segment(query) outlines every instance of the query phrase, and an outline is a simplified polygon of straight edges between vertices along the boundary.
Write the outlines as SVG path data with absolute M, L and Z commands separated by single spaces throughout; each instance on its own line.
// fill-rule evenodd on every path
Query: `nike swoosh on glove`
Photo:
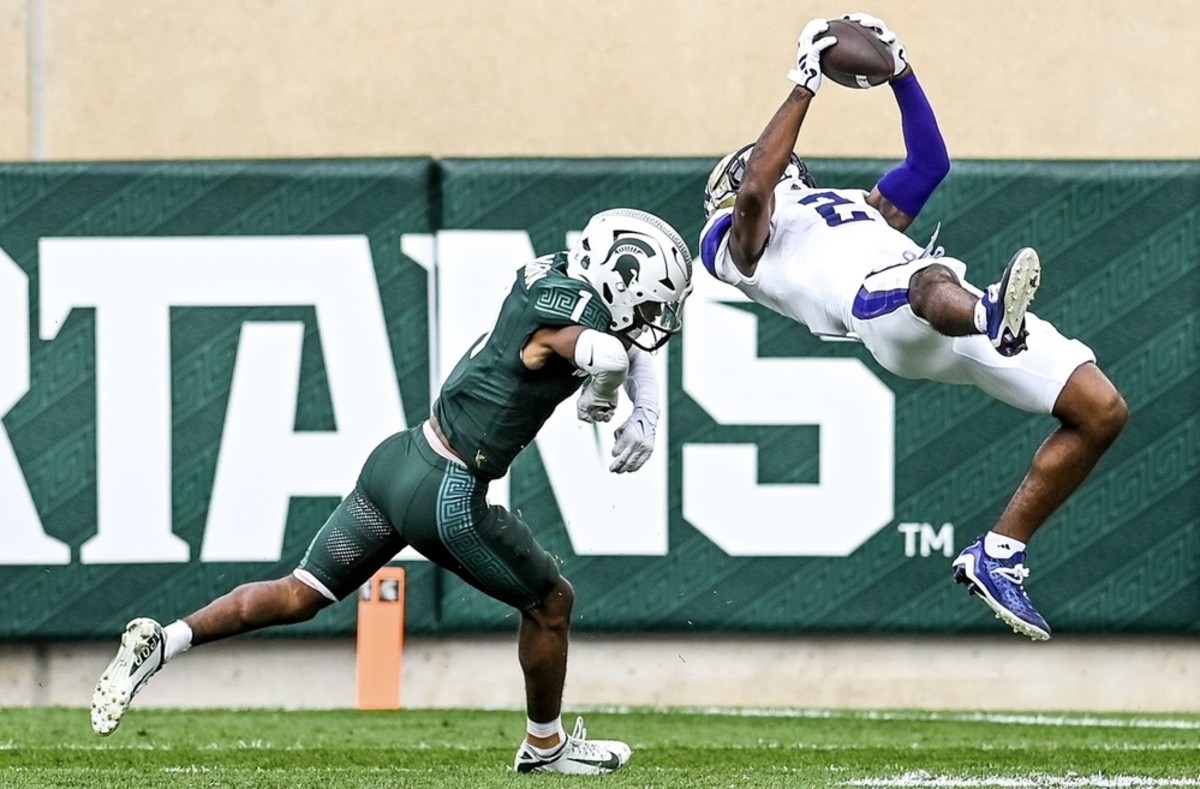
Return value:
M 822 73 L 820 67 L 821 52 L 837 43 L 836 36 L 824 35 L 828 29 L 828 22 L 824 19 L 818 18 L 809 21 L 801 33 L 798 43 L 796 64 L 787 74 L 787 78 L 798 85 L 805 88 L 815 95 L 819 89 L 822 81 Z
M 653 453 L 658 415 L 651 411 L 639 407 L 634 409 L 631 415 L 615 432 L 615 442 L 612 453 L 615 459 L 610 466 L 610 471 L 616 473 L 634 472 L 641 468 Z

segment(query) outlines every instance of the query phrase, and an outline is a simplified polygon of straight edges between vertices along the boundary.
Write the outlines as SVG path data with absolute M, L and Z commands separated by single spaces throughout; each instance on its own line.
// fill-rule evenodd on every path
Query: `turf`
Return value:
M 514 775 L 510 766 L 524 721 L 521 712 L 476 710 L 334 711 L 131 710 L 118 732 L 104 739 L 90 733 L 87 711 L 74 709 L 0 709 L 0 787 L 303 787 L 347 789 L 362 787 L 553 787 L 601 782 L 607 787 L 687 788 L 716 787 L 853 787 L 1200 786 L 1200 716 L 1161 715 L 987 714 L 901 712 L 632 710 L 590 712 L 586 722 L 593 737 L 627 739 L 635 749 L 632 762 L 618 774 L 597 778 Z

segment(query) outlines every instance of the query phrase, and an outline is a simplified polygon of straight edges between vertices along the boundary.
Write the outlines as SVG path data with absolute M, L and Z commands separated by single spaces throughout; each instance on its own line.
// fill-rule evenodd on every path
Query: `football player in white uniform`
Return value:
M 847 17 L 872 29 L 892 51 L 896 69 L 889 83 L 900 109 L 907 157 L 870 190 L 819 188 L 794 150 L 802 123 L 821 84 L 820 53 L 835 42 L 824 19 L 811 20 L 800 36 L 796 65 L 787 75 L 795 85 L 755 142 L 721 159 L 708 178 L 704 201 L 707 220 L 700 238 L 701 259 L 708 272 L 768 307 L 807 326 L 814 334 L 859 339 L 884 368 L 903 377 L 973 385 L 1015 408 L 1054 416 L 1061 424 L 1037 450 L 1028 471 L 993 528 L 960 553 L 953 563 L 955 577 L 1016 631 L 1041 641 L 1050 638 L 1050 628 L 1025 593 L 1025 548 L 1032 535 L 1081 483 L 1124 427 L 1129 413 L 1120 393 L 1097 366 L 1091 349 L 1026 310 L 1040 282 L 1040 260 L 1032 248 L 1017 251 L 998 282 L 981 291 L 965 281 L 965 263 L 945 256 L 930 243 L 924 248 L 903 235 L 951 166 L 934 114 L 909 64 L 905 49 L 881 20 L 861 13 Z

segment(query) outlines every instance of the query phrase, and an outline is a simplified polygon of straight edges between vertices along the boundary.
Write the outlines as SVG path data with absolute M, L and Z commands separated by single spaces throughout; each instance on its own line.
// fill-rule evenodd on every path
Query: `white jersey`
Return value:
M 1052 414 L 1059 395 L 1075 368 L 1096 358 L 1084 343 L 1064 337 L 1053 325 L 1027 312 L 1027 350 L 1010 357 L 1000 355 L 983 333 L 952 337 L 940 334 L 913 312 L 908 302 L 908 286 L 914 272 L 934 263 L 950 270 L 970 293 L 981 292 L 965 281 L 965 264 L 954 258 L 924 255 L 923 249 L 894 228 L 868 203 L 864 191 L 802 188 L 790 181 L 777 186 L 767 245 L 752 277 L 743 277 L 731 259 L 728 244 L 733 208 L 720 210 L 712 215 L 701 233 L 701 260 L 711 274 L 743 291 L 749 298 L 805 325 L 815 334 L 857 337 L 882 367 L 902 377 L 974 385 L 1007 404 L 1036 413 Z
M 866 202 L 867 193 L 862 190 L 807 188 L 786 180 L 776 188 L 767 244 L 753 277 L 744 277 L 731 260 L 728 243 L 733 208 L 714 212 L 703 229 L 700 243 L 702 263 L 714 276 L 746 293 L 751 299 L 807 326 L 815 334 L 845 335 L 850 329 L 852 304 L 864 280 L 871 273 L 921 255 L 923 248 L 890 226 L 878 210 Z

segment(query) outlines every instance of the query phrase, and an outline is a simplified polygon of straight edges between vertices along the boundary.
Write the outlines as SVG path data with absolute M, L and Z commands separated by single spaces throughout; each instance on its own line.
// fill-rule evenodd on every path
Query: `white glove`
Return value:
M 615 432 L 615 442 L 612 453 L 615 459 L 610 466 L 610 471 L 616 473 L 634 472 L 640 469 L 652 454 L 654 448 L 656 427 L 658 416 L 655 412 L 636 406 L 631 415 Z
M 592 378 L 582 387 L 577 403 L 577 415 L 580 420 L 588 423 L 607 422 L 611 420 L 617 404 L 619 392 L 619 388 L 612 389 L 611 394 L 598 392 Z
M 908 65 L 906 49 L 899 41 L 895 33 L 889 29 L 884 21 L 874 16 L 861 12 L 842 15 L 844 19 L 855 22 L 872 30 L 882 42 L 889 46 L 894 60 L 894 69 L 893 76 L 899 75 Z
M 828 30 L 828 23 L 826 19 L 817 18 L 808 22 L 799 36 L 796 66 L 787 73 L 787 78 L 798 85 L 803 87 L 815 94 L 821 85 L 822 77 L 820 66 L 820 53 L 837 42 L 836 37 L 830 35 L 820 36 Z

